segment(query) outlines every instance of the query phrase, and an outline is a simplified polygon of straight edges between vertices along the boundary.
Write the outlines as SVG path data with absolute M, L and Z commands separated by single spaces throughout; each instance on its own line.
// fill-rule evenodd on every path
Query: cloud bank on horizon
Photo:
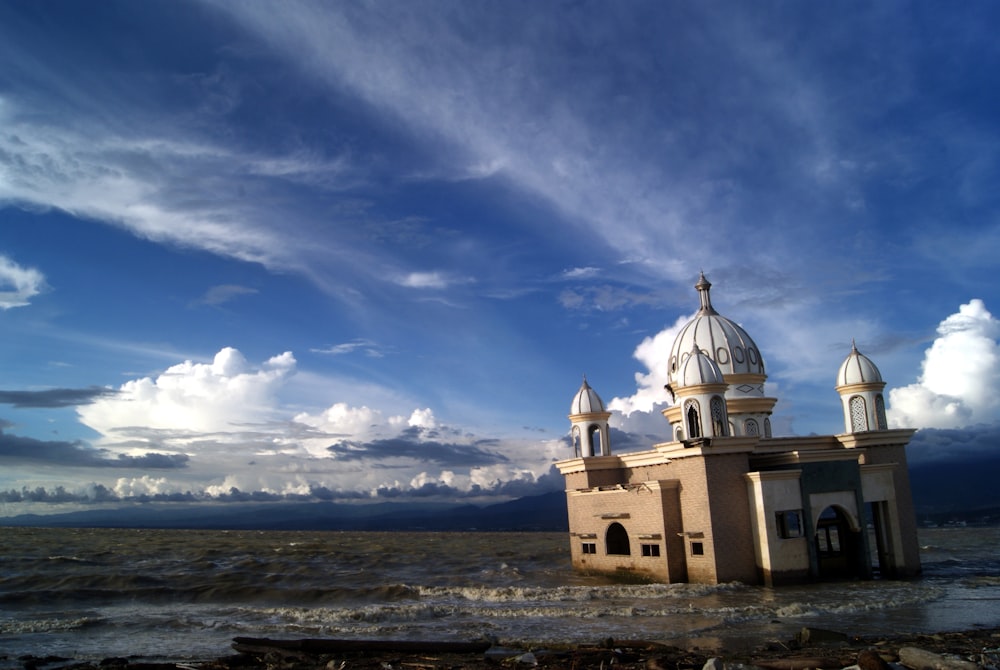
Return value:
M 822 6 L 656 3 L 562 7 L 517 2 L 494 6 L 463 3 L 154 2 L 6 3 L 0 9 L 0 314 L 4 322 L 0 392 L 0 514 L 52 503 L 274 499 L 485 499 L 561 488 L 551 463 L 569 455 L 566 410 L 583 372 L 614 412 L 614 448 L 633 451 L 666 438 L 663 387 L 672 338 L 698 306 L 692 286 L 702 268 L 712 281 L 715 307 L 752 333 L 767 360 L 776 434 L 839 432 L 842 419 L 832 380 L 853 339 L 884 373 L 892 425 L 921 428 L 910 454 L 917 460 L 992 456 L 1000 412 L 996 275 L 1000 263 L 999 120 L 1000 47 L 985 27 L 998 7 Z

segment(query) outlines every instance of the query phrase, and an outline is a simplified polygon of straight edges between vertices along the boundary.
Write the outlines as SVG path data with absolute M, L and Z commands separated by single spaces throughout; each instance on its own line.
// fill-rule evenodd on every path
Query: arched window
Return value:
M 884 400 L 882 394 L 878 394 L 875 399 L 877 427 L 880 430 L 887 430 L 887 424 Z
M 630 544 L 627 532 L 623 526 L 619 523 L 615 522 L 610 525 L 607 530 L 605 538 L 607 554 L 612 555 L 630 555 Z
M 674 433 L 674 437 L 675 441 L 679 441 L 683 440 L 683 431 L 681 425 L 676 425 Z
M 702 432 L 700 423 L 699 408 L 697 401 L 693 400 L 689 400 L 686 404 L 685 414 L 687 427 L 687 434 L 689 439 L 693 439 L 701 437 Z
M 772 434 L 771 423 L 769 418 L 764 418 L 764 438 L 771 438 Z
M 851 428 L 853 432 L 864 432 L 869 430 L 866 406 L 864 398 L 860 396 L 853 396 L 850 400 Z
M 588 428 L 588 439 L 591 449 L 591 453 L 594 455 L 605 455 L 605 446 L 603 443 L 603 436 L 599 425 L 595 424 L 591 424 Z
M 751 436 L 757 436 L 760 434 L 758 422 L 754 419 L 750 418 L 752 419 L 747 419 L 744 423 L 744 430 L 746 435 Z
M 710 407 L 713 425 L 713 432 L 715 436 L 727 436 L 727 424 L 725 414 L 725 405 L 723 399 L 718 396 L 713 396 L 710 403 Z
M 582 456 L 581 449 L 581 441 L 580 430 L 578 426 L 575 425 L 572 427 L 571 436 L 576 458 Z

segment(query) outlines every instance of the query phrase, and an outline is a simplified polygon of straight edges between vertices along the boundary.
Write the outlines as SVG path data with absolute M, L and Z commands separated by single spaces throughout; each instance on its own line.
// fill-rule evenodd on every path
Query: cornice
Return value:
M 851 384 L 835 386 L 835 390 L 842 395 L 850 393 L 873 391 L 882 391 L 886 385 L 886 382 L 876 382 L 862 382 Z
M 894 429 L 890 430 L 879 430 L 856 433 L 849 433 L 834 435 L 835 439 L 846 448 L 852 449 L 885 446 L 905 446 L 915 433 L 917 429 Z

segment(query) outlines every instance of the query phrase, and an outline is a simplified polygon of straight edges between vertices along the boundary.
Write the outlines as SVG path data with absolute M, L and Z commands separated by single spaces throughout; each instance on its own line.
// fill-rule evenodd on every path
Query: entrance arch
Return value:
M 818 576 L 824 579 L 849 578 L 865 577 L 870 568 L 866 569 L 867 558 L 865 555 L 864 542 L 859 524 L 850 514 L 837 505 L 832 505 L 825 508 L 817 518 L 814 545 L 817 562 Z
M 620 523 L 615 522 L 610 525 L 607 530 L 605 539 L 606 543 L 606 550 L 608 554 L 621 555 L 630 555 L 630 543 L 627 531 Z

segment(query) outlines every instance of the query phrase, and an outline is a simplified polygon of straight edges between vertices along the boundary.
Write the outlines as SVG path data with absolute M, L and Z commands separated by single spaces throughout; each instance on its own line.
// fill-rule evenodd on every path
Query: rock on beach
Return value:
M 233 646 L 237 654 L 199 662 L 157 663 L 142 662 L 142 649 L 133 657 L 105 659 L 102 663 L 75 663 L 68 659 L 28 656 L 17 659 L 25 670 L 456 670 L 463 667 L 474 670 L 527 670 L 531 668 L 565 668 L 569 670 L 810 670 L 1000 670 L 1000 628 L 928 635 L 913 635 L 884 638 L 853 636 L 830 630 L 805 629 L 791 641 L 761 640 L 757 646 L 738 651 L 685 649 L 654 641 L 606 639 L 590 645 L 542 648 L 507 643 L 503 648 L 480 642 L 461 643 L 447 642 L 400 643 L 391 641 L 238 639 Z M 7 668 L 12 659 L 1 659 Z

